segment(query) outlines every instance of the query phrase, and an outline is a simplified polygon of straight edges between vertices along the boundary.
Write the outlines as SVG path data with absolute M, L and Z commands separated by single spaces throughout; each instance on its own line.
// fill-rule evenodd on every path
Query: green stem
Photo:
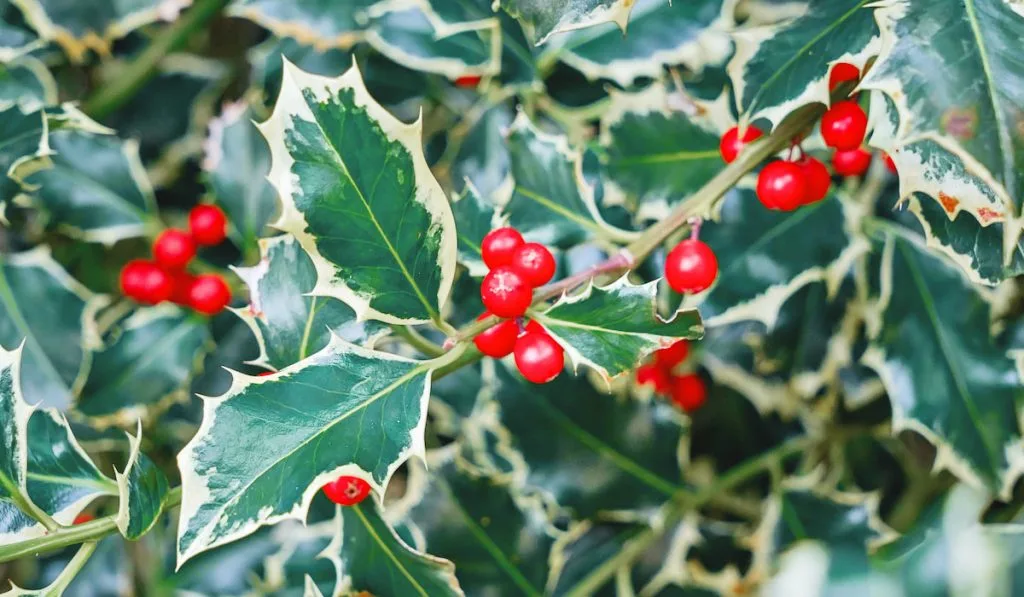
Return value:
M 93 554 L 97 547 L 97 542 L 87 542 L 82 545 L 71 560 L 53 583 L 46 590 L 46 594 L 62 595 Z
M 396 325 L 392 325 L 392 331 L 399 337 L 403 339 L 409 344 L 424 354 L 432 358 L 438 357 L 446 353 L 444 349 L 423 336 L 410 326 Z
M 193 33 L 203 28 L 211 20 L 228 4 L 229 0 L 197 0 L 190 9 L 153 39 L 146 49 L 133 60 L 117 78 L 106 82 L 90 97 L 84 102 L 83 111 L 95 119 L 102 119 L 131 99 L 155 73 L 159 64 L 165 56 L 183 46 Z
M 23 493 L 17 488 L 14 488 L 8 492 L 10 495 L 9 499 L 23 512 L 27 514 L 43 525 L 48 532 L 54 532 L 61 528 L 61 525 L 54 520 L 49 514 L 37 506 L 27 495 Z

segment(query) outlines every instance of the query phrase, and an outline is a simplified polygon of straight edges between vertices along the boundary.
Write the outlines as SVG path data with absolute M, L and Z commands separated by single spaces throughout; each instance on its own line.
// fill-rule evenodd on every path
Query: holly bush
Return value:
M 0 591 L 5 595 L 565 595 L 732 595 L 1012 596 L 1024 593 L 1022 374 L 1024 359 L 1024 60 L 1024 4 L 1016 0 L 328 0 L 1 0 L 0 5 L 0 196 L 4 225 L 0 230 Z

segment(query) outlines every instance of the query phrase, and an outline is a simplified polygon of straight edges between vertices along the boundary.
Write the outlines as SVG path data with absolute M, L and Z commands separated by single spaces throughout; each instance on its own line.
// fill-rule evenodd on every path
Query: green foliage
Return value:
M 1024 366 L 1024 212 L 1024 69 L 1019 56 L 1024 10 L 1013 0 L 412 0 L 132 0 L 0 0 L 0 558 L 3 595 L 529 595 L 533 596 L 932 595 L 1012 596 L 1021 593 Z M 509 359 L 484 359 L 471 340 L 491 323 L 479 320 L 484 236 L 506 224 L 552 249 L 558 270 L 519 323 L 539 326 L 564 349 L 566 371 L 548 384 L 530 384 Z M 201 248 L 186 273 L 222 275 L 232 290 L 231 308 L 211 317 L 191 310 L 175 270 L 176 304 L 140 305 L 122 295 L 117 275 L 127 261 L 150 258 L 153 239 L 168 228 L 186 229 L 191 207 L 216 204 L 228 217 L 226 242 Z M 758 170 L 768 159 L 829 158 L 817 125 L 825 106 L 846 95 L 867 110 L 873 165 L 863 177 L 833 177 L 825 199 L 789 212 L 766 210 L 755 193 Z M 720 266 L 715 284 L 697 295 L 679 296 L 661 282 L 667 251 L 691 234 L 711 246 Z M 690 347 L 669 378 L 701 381 L 708 396 L 694 409 L 680 389 L 642 383 L 681 339 Z M 343 474 L 366 481 L 372 493 L 356 506 L 335 506 L 320 489 Z M 718 151 L 723 134 L 737 124 L 757 126 L 765 135 L 727 165 Z M 830 91 L 829 74 L 838 63 L 854 65 L 864 77 Z M 893 157 L 896 174 L 882 167 L 881 151 Z

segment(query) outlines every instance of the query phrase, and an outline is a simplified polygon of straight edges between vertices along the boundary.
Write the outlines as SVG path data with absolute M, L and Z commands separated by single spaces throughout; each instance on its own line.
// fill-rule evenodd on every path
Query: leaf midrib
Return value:
M 366 529 L 387 556 L 401 573 L 418 592 L 423 597 L 430 597 L 426 591 L 399 560 L 392 550 L 387 546 L 373 527 L 370 522 L 362 511 L 362 506 L 358 504 L 351 506 Z
M 523 196 L 560 215 L 587 229 L 599 234 L 601 231 L 600 227 L 593 221 L 583 218 L 572 212 L 566 209 L 549 198 L 517 185 L 515 188 L 515 192 L 521 193 Z

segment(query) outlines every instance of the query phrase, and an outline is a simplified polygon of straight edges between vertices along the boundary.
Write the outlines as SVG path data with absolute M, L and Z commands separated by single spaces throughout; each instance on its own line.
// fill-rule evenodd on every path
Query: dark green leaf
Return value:
M 452 183 L 459 189 L 466 179 L 474 185 L 482 197 L 493 203 L 498 203 L 506 186 L 510 186 L 510 166 L 509 149 L 507 145 L 507 131 L 513 121 L 514 112 L 506 103 L 499 103 L 488 108 L 480 114 L 462 140 L 452 167 Z M 473 116 L 468 116 L 465 120 L 469 120 Z
M 0 110 L 0 172 L 6 175 L 0 178 L 0 209 L 21 194 L 24 177 L 44 167 L 48 164 L 40 158 L 48 153 L 47 142 L 47 120 L 45 114 L 40 110 L 24 114 L 18 106 L 11 106 L 4 110 Z
M 492 230 L 498 227 L 495 206 L 483 198 L 471 182 L 466 187 L 460 198 L 452 202 L 452 208 L 457 227 L 458 236 L 459 258 L 460 262 L 467 267 L 473 276 L 483 276 L 489 270 L 483 262 L 481 245 L 484 237 Z
M 229 14 L 251 20 L 282 37 L 293 37 L 302 43 L 324 47 L 349 47 L 364 37 L 362 29 L 367 19 L 366 10 L 381 0 L 349 0 L 339 3 L 329 0 L 234 0 L 228 8 Z
M 141 450 L 141 421 L 137 433 L 129 438 L 131 449 L 130 457 L 123 472 L 116 473 L 116 478 L 119 497 L 119 507 L 116 520 L 118 528 L 123 536 L 130 540 L 137 540 L 147 533 L 156 523 L 162 512 L 169 489 L 167 477 Z
M 500 0 L 499 5 L 507 12 L 518 19 L 529 34 L 538 44 L 543 42 L 554 33 L 587 27 L 606 22 L 614 22 L 624 32 L 634 2 L 626 0 Z
M 20 8 L 16 7 L 11 0 L 0 0 L 0 61 L 8 62 L 17 58 L 41 44 L 37 34 L 26 25 Z
M 370 45 L 393 61 L 415 70 L 440 74 L 452 79 L 462 76 L 475 75 L 479 76 L 496 74 L 500 67 L 501 33 L 496 26 L 448 33 L 436 30 L 421 9 L 404 7 L 376 17 L 367 31 L 367 40 Z
M 31 57 L 22 57 L 14 61 L 0 66 L 0 107 L 6 108 L 16 104 L 23 112 L 29 112 L 57 102 L 57 84 L 43 62 Z M 3 26 L 0 22 L 0 55 L 2 55 L 3 37 Z

